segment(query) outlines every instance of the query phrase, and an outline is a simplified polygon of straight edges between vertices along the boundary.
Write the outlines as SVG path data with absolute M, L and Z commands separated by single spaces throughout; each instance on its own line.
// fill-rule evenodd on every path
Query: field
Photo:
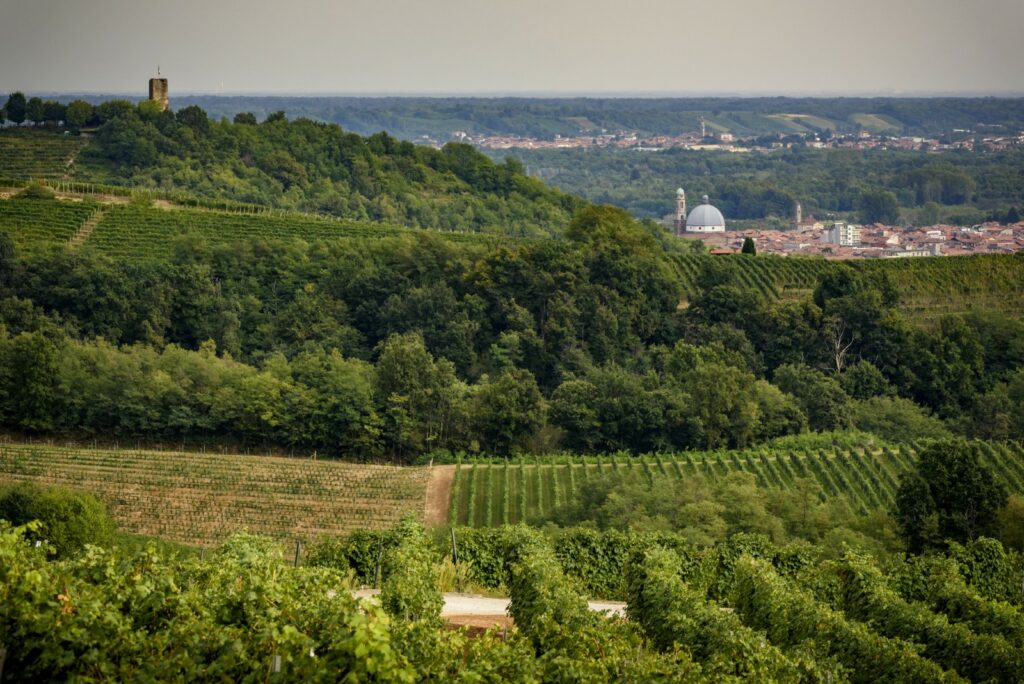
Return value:
M 82 138 L 61 136 L 45 131 L 18 130 L 20 131 L 5 131 L 0 137 L 0 179 L 47 178 L 60 178 L 69 174 L 74 159 L 88 141 Z
M 911 469 L 917 451 L 910 447 L 892 448 L 843 447 L 826 450 L 754 450 L 632 457 L 624 455 L 565 458 L 560 463 L 538 462 L 523 459 L 503 463 L 475 462 L 461 463 L 456 470 L 449 510 L 451 524 L 485 527 L 528 521 L 542 521 L 555 509 L 573 499 L 582 483 L 598 477 L 610 477 L 616 482 L 652 482 L 659 479 L 679 480 L 701 477 L 714 482 L 736 471 L 752 473 L 760 486 L 790 489 L 797 478 L 811 478 L 819 484 L 827 497 L 845 493 L 861 512 L 891 508 L 901 474 Z M 1024 493 L 1024 447 L 985 444 L 985 461 L 1012 492 Z
M 903 125 L 900 123 L 883 115 L 874 114 L 856 113 L 849 116 L 849 121 L 855 125 L 859 125 L 871 133 L 885 133 L 892 134 L 902 132 Z
M 43 445 L 1 444 L 0 449 L 0 482 L 27 480 L 92 492 L 107 504 L 120 530 L 198 546 L 211 546 L 223 541 L 230 533 L 244 529 L 286 541 L 296 540 L 311 541 L 322 535 L 339 535 L 355 529 L 378 528 L 392 525 L 408 512 L 423 517 L 428 472 L 426 468 L 349 464 L 332 461 L 273 457 L 135 450 L 82 449 Z

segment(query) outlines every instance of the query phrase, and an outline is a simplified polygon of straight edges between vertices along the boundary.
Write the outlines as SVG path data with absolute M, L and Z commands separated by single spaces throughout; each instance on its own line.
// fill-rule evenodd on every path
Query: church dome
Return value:
M 703 202 L 692 210 L 689 214 L 686 221 L 686 226 L 688 230 L 693 229 L 719 227 L 724 229 L 725 221 L 721 212 L 715 207 L 709 203 L 709 197 L 706 195 L 702 197 Z
M 682 188 L 678 188 L 676 192 L 677 197 L 683 197 L 685 196 L 685 192 Z

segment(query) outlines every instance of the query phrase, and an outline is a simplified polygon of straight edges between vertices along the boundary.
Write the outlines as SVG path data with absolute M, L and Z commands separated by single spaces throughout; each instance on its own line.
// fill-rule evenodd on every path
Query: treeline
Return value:
M 708 259 L 698 280 L 699 293 L 681 310 L 679 285 L 656 238 L 618 209 L 592 208 L 581 212 L 566 231 L 567 240 L 504 245 L 460 244 L 430 236 L 317 244 L 254 241 L 213 247 L 184 240 L 168 262 L 122 263 L 82 249 L 59 248 L 22 261 L 4 243 L 0 403 L 4 425 L 22 430 L 190 439 L 218 435 L 368 457 L 382 454 L 405 460 L 435 449 L 507 453 L 514 450 L 641 451 L 746 446 L 784 434 L 858 427 L 891 439 L 911 439 L 956 431 L 994 439 L 1021 438 L 1020 398 L 1024 393 L 1024 323 L 994 315 L 947 316 L 934 330 L 912 326 L 896 312 L 897 291 L 883 270 L 860 271 L 838 264 L 820 280 L 813 301 L 766 300 L 740 284 L 744 259 Z
M 783 226 L 791 222 L 797 201 L 801 203 L 804 216 L 844 216 L 859 221 L 930 225 L 941 222 L 969 225 L 986 220 L 1006 221 L 1024 210 L 1024 150 L 1016 149 L 995 153 L 945 152 L 939 153 L 875 150 L 823 150 L 797 147 L 764 154 L 707 153 L 702 151 L 672 150 L 657 153 L 608 150 L 514 150 L 514 155 L 537 177 L 592 202 L 615 204 L 640 217 L 659 218 L 674 211 L 675 190 L 682 185 L 692 203 L 707 193 L 728 219 L 778 219 Z M 500 160 L 512 153 L 506 151 L 489 153 Z
M 283 112 L 275 112 L 258 123 L 254 115 L 242 113 L 230 120 L 212 121 L 202 109 L 194 105 L 174 111 L 161 111 L 155 103 L 112 100 L 94 106 L 77 100 L 66 108 L 70 128 L 90 127 L 96 131 L 76 164 L 76 180 L 191 193 L 200 196 L 329 214 L 340 217 L 450 230 L 499 232 L 520 235 L 548 235 L 567 222 L 573 210 L 584 203 L 527 176 L 515 160 L 497 164 L 467 145 L 451 144 L 441 150 L 415 145 L 381 132 L 366 138 L 343 130 L 338 126 L 300 118 L 289 122 Z

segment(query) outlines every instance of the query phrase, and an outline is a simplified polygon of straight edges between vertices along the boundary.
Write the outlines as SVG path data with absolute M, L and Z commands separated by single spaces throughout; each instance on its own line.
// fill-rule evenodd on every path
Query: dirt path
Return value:
M 438 465 L 431 466 L 426 490 L 425 513 L 425 525 L 443 525 L 449 522 L 448 517 L 449 506 L 456 468 L 456 465 Z
M 82 244 L 89 236 L 107 212 L 107 208 L 100 208 L 92 213 L 81 225 L 69 241 L 69 246 L 76 247 Z

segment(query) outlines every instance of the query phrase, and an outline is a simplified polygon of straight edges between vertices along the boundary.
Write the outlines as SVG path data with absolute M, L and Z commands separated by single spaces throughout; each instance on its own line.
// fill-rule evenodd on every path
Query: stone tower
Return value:
M 159 67 L 158 69 L 158 77 L 149 79 L 149 100 L 159 104 L 161 111 L 166 111 L 169 107 L 168 84 L 168 79 L 159 77 Z
M 676 210 L 673 225 L 676 235 L 680 235 L 685 231 L 687 214 L 685 192 L 682 188 L 678 188 L 676 195 Z
M 798 201 L 795 207 L 794 228 L 799 228 L 802 224 L 802 209 L 801 205 Z

